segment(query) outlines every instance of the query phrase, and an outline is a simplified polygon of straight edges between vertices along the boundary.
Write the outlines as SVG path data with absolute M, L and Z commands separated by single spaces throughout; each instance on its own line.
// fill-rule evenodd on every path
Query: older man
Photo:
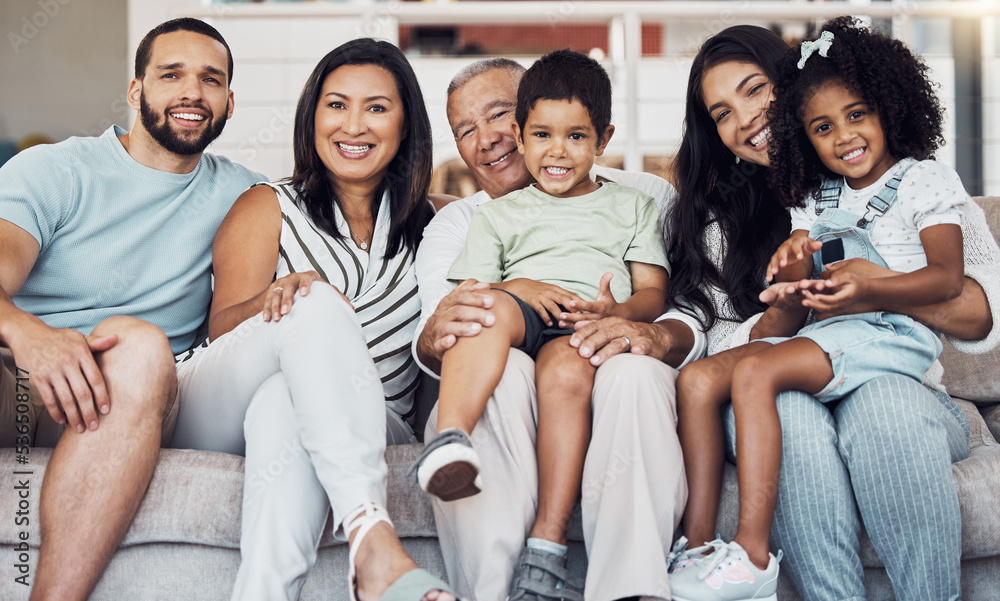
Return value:
M 0 168 L 0 350 L 8 367 L 0 368 L 0 446 L 13 446 L 30 461 L 30 446 L 55 446 L 41 489 L 42 548 L 33 582 L 32 599 L 87 599 L 129 526 L 153 472 L 161 440 L 168 440 L 177 414 L 177 379 L 173 356 L 190 349 L 206 316 L 211 296 L 211 246 L 215 230 L 239 194 L 262 177 L 228 161 L 202 152 L 221 132 L 233 109 L 232 56 L 219 31 L 195 19 L 179 19 L 159 25 L 140 42 L 127 101 L 139 113 L 130 132 L 114 126 L 97 138 L 78 138 L 25 151 Z
M 654 324 L 633 324 L 626 338 L 610 327 L 578 332 L 573 341 L 598 369 L 593 394 L 593 434 L 584 469 L 581 501 L 583 530 L 589 561 L 585 598 L 600 601 L 636 596 L 669 597 L 665 557 L 686 501 L 687 491 L 680 448 L 675 429 L 675 368 L 703 354 L 704 338 L 695 320 L 673 311 Z M 484 190 L 445 207 L 427 227 L 416 261 L 423 313 L 413 351 L 426 372 L 436 375 L 442 354 L 461 336 L 473 336 L 495 322 L 488 297 L 480 292 L 489 284 L 466 281 L 456 288 L 445 279 L 448 269 L 463 247 L 475 207 L 533 182 L 517 149 L 512 128 L 517 86 L 524 68 L 508 59 L 487 59 L 470 65 L 453 79 L 448 90 L 447 114 L 460 154 Z M 534 520 L 538 489 L 535 444 L 537 408 L 533 362 L 521 351 L 511 350 L 504 375 L 471 437 L 481 461 L 482 493 L 455 502 L 432 501 L 449 578 L 459 596 L 486 601 L 503 600 L 508 594 L 517 559 Z M 595 167 L 592 174 L 597 181 L 608 180 L 630 185 L 654 197 L 664 207 L 674 192 L 668 183 L 657 177 Z M 519 581 L 521 593 L 544 599 L 573 598 L 553 591 L 552 583 L 567 576 L 560 565 L 519 572 L 532 575 Z M 426 428 L 431 435 L 436 431 L 436 416 L 433 412 Z M 653 358 L 644 354 L 654 348 L 663 352 Z

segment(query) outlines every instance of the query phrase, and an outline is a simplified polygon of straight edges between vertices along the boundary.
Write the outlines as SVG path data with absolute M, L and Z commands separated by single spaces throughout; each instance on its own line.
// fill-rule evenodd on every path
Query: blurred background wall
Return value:
M 607 154 L 610 164 L 660 173 L 679 142 L 686 80 L 691 58 L 704 39 L 730 24 L 751 23 L 772 27 L 793 43 L 825 19 L 797 16 L 812 8 L 858 14 L 875 7 L 895 10 L 893 18 L 876 19 L 873 25 L 890 30 L 924 56 L 932 70 L 945 108 L 947 144 L 938 159 L 957 168 L 971 193 L 1000 194 L 1000 43 L 995 17 L 953 19 L 910 15 L 915 4 L 858 0 L 836 3 L 787 0 L 784 4 L 741 0 L 724 3 L 679 3 L 703 8 L 701 15 L 665 17 L 654 12 L 671 1 L 621 2 L 570 0 L 547 2 L 384 2 L 376 0 L 309 1 L 133 0 L 1 0 L 0 15 L 0 162 L 19 143 L 98 134 L 114 122 L 127 128 L 134 117 L 124 101 L 135 47 L 150 27 L 181 14 L 203 18 L 216 26 L 229 41 L 235 57 L 236 114 L 212 149 L 277 180 L 292 171 L 291 135 L 294 106 L 305 78 L 321 56 L 345 40 L 365 35 L 387 39 L 403 47 L 420 79 L 434 130 L 435 165 L 443 166 L 435 185 L 461 195 L 468 191 L 444 112 L 446 84 L 461 67 L 483 56 L 501 54 L 529 64 L 542 53 L 567 46 L 603 61 L 615 85 L 614 120 L 617 130 Z M 766 4 L 788 6 L 788 16 L 760 18 L 754 11 Z

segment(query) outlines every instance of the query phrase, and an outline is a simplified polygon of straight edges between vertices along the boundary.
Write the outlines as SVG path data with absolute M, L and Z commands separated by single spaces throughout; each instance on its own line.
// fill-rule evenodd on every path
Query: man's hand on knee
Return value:
M 110 401 L 103 375 L 94 358 L 94 353 L 108 350 L 118 343 L 118 335 L 86 336 L 72 329 L 56 329 L 39 322 L 21 330 L 21 335 L 10 340 L 10 348 L 18 365 L 28 370 L 31 384 L 35 386 L 51 417 L 58 423 L 67 423 L 78 432 L 97 429 L 100 415 L 110 412 Z
M 434 313 L 428 319 L 417 342 L 417 352 L 422 363 L 439 372 L 441 356 L 456 343 L 459 337 L 471 337 L 477 335 L 483 328 L 492 326 L 496 320 L 491 310 L 494 301 L 488 292 L 490 284 L 466 279 L 440 301 Z

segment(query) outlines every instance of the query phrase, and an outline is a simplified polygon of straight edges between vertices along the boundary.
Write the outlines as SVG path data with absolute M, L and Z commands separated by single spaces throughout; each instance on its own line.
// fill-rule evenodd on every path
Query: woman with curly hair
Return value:
M 955 171 L 928 158 L 941 141 L 941 110 L 921 63 L 900 42 L 854 25 L 848 18 L 829 22 L 818 40 L 803 43 L 797 56 L 786 56 L 780 64 L 776 101 L 772 106 L 772 170 L 780 197 L 792 210 L 792 234 L 771 258 L 766 279 L 792 283 L 818 311 L 840 311 L 861 303 L 904 303 L 918 306 L 955 299 L 963 289 L 962 215 L 970 201 Z M 738 444 L 757 449 L 744 455 L 738 465 L 741 498 L 739 528 L 731 544 L 714 546 L 713 555 L 724 553 L 730 560 L 728 570 L 753 575 L 752 598 L 765 598 L 763 583 L 776 583 L 778 561 L 767 550 L 776 498 L 760 488 L 781 465 L 781 428 L 775 404 L 776 394 L 792 389 L 810 393 L 823 404 L 838 401 L 877 377 L 894 374 L 921 382 L 943 349 L 937 333 L 909 316 L 875 310 L 811 322 L 794 336 L 763 338 L 701 360 L 693 370 L 708 370 L 716 374 L 698 396 L 680 395 L 685 431 L 723 433 L 718 411 L 732 399 Z M 673 591 L 678 599 L 710 599 L 709 571 L 688 568 L 675 572 Z M 819 280 L 822 265 L 853 258 L 867 259 L 900 274 L 871 280 L 836 271 Z M 684 452 L 693 466 L 706 456 L 704 446 L 712 437 L 686 436 Z M 715 526 L 697 512 L 684 526 L 691 537 L 710 538 Z M 722 461 L 702 466 L 721 481 Z M 866 61 L 867 69 L 858 69 L 859 57 L 893 57 L 884 61 Z M 888 82 L 912 82 L 905 92 Z M 902 123 L 918 124 L 911 128 L 893 128 Z
M 778 387 L 771 408 L 728 411 L 725 438 L 718 427 L 694 428 L 690 408 L 722 383 L 727 397 L 733 388 L 710 362 L 693 364 L 681 371 L 677 396 L 694 400 L 679 404 L 681 442 L 701 450 L 684 454 L 691 493 L 685 519 L 685 534 L 698 544 L 713 538 L 721 482 L 716 467 L 726 452 L 749 463 L 770 460 L 775 467 L 752 481 L 740 470 L 741 508 L 764 519 L 740 520 L 738 539 L 756 541 L 746 548 L 721 541 L 686 551 L 684 538 L 671 558 L 673 597 L 686 600 L 685 577 L 715 582 L 712 599 L 774 598 L 777 566 L 762 575 L 757 567 L 769 564 L 768 531 L 787 555 L 786 570 L 805 598 L 864 599 L 865 594 L 859 548 L 862 519 L 901 599 L 955 599 L 960 593 L 960 514 L 950 465 L 968 454 L 968 428 L 960 409 L 934 387 L 941 374 L 932 369 L 925 385 L 917 377 L 890 375 L 868 378 L 835 404 L 827 405 L 810 393 Z M 903 313 L 943 332 L 960 351 L 985 352 L 999 344 L 1000 286 L 993 276 L 1000 265 L 1000 251 L 990 237 L 981 208 L 969 201 L 963 209 L 965 279 L 960 296 L 947 301 L 913 300 L 894 294 L 834 307 L 822 290 L 782 284 L 767 287 L 768 263 L 792 230 L 779 198 L 790 194 L 773 168 L 787 160 L 783 120 L 769 115 L 773 99 L 801 104 L 787 87 L 771 89 L 780 78 L 778 64 L 788 48 L 774 33 L 753 26 L 736 26 L 708 39 L 695 59 L 689 80 L 684 139 L 677 159 L 679 195 L 666 226 L 673 302 L 698 313 L 707 331 L 710 355 L 767 337 L 795 335 L 812 308 L 817 319 L 874 311 Z M 920 95 L 930 88 L 901 85 L 899 74 L 873 85 L 862 71 L 901 66 L 900 44 L 880 38 L 870 55 L 837 60 L 834 45 L 805 60 L 804 68 L 842 67 L 841 83 L 879 113 L 893 115 L 879 127 L 890 157 L 925 159 L 938 144 L 938 105 L 907 97 L 908 109 L 930 121 L 906 143 L 894 146 L 914 119 L 894 111 L 901 105 L 878 92 L 895 83 L 900 91 Z M 866 259 L 849 259 L 822 273 L 822 280 L 854 281 L 861 287 L 897 273 Z M 816 121 L 816 128 L 828 131 L 860 116 L 841 111 L 854 100 L 822 111 L 832 119 Z M 836 156 L 845 163 L 884 154 L 872 144 L 855 144 Z M 736 437 L 734 422 L 760 419 L 765 413 L 773 429 Z M 846 40 L 857 30 L 849 20 L 837 20 L 826 28 Z M 909 74 L 923 80 L 923 67 L 909 54 Z M 809 164 L 833 180 L 833 172 L 818 159 Z M 760 386 L 763 379 L 756 373 L 746 378 L 746 386 Z M 727 574 L 741 573 L 746 583 L 727 583 Z M 788 59 L 795 70 L 802 56 L 798 48 Z M 868 166 L 862 175 L 882 171 Z M 849 378 L 865 375 L 851 368 Z M 816 183 L 803 182 L 800 193 Z M 751 563 L 759 571 L 740 570 Z

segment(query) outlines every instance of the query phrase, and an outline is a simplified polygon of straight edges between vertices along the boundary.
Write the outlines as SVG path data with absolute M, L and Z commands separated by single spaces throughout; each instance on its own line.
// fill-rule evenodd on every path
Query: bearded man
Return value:
M 211 297 L 211 247 L 216 229 L 240 193 L 265 177 L 203 151 L 220 133 L 233 111 L 233 55 L 219 32 L 203 22 L 186 18 L 165 22 L 148 33 L 138 48 L 127 102 L 139 113 L 130 132 L 113 125 L 100 137 L 72 138 L 58 144 L 31 148 L 14 157 L 0 169 L 0 356 L 0 445 L 28 454 L 28 446 L 55 446 L 41 487 L 40 512 L 42 543 L 31 599 L 87 599 L 126 532 L 150 480 L 161 443 L 168 443 L 179 405 L 175 361 L 186 357 L 207 314 Z

